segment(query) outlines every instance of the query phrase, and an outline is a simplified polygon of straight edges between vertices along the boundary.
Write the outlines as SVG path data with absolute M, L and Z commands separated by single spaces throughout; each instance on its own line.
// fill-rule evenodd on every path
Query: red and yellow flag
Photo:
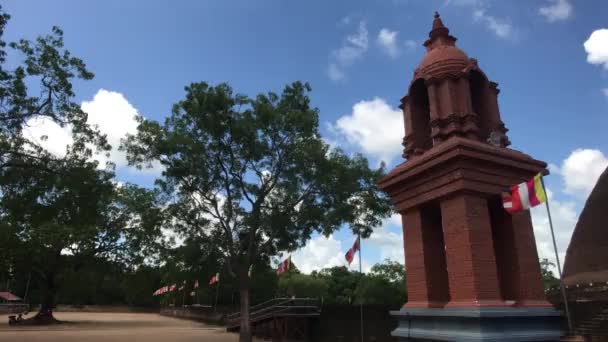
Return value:
M 541 203 L 546 202 L 547 198 L 542 179 L 542 175 L 539 173 L 532 179 L 517 185 L 512 186 L 504 191 L 502 195 L 503 199 L 503 208 L 510 213 L 512 213 L 523 210 L 527 210 Z

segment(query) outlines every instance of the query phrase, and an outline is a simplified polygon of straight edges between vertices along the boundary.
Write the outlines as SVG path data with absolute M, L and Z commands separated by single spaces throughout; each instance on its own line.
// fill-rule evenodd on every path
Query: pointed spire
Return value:
M 432 25 L 432 29 L 429 33 L 429 39 L 425 42 L 424 46 L 430 47 L 432 43 L 438 40 L 437 45 L 453 45 L 456 40 L 457 39 L 449 34 L 449 30 L 444 24 L 441 19 L 440 14 L 436 11 L 434 15 L 434 19 Z M 444 39 L 438 39 L 442 37 Z
M 432 29 L 433 30 L 435 30 L 441 28 L 445 28 L 445 27 L 440 17 L 440 15 L 436 10 L 435 13 L 433 22 Z

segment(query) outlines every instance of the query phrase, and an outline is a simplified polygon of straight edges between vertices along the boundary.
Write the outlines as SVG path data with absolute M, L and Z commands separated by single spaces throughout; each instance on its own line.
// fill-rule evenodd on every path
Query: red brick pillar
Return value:
M 450 301 L 446 306 L 504 306 L 505 304 L 501 297 L 494 251 L 490 216 L 486 199 L 472 194 L 460 193 L 441 201 L 441 210 L 446 250 L 446 256 L 450 293 Z
M 518 271 L 519 277 L 514 277 L 515 283 L 513 284 L 515 305 L 522 306 L 552 306 L 546 300 L 540 268 L 531 218 L 529 211 L 522 211 L 511 215 L 514 249 L 512 262 Z
M 407 272 L 408 307 L 443 307 L 448 300 L 449 294 L 445 261 L 443 240 L 439 210 L 425 210 L 417 207 L 404 212 L 402 216 Z

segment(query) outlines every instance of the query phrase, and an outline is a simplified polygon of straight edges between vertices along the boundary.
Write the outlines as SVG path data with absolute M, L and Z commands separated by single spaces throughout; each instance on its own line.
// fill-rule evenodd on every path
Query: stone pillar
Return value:
M 402 213 L 402 217 L 406 258 L 408 267 L 407 276 L 408 303 L 406 307 L 443 307 L 448 300 L 449 294 L 445 261 L 444 246 L 439 213 L 431 208 L 422 208 L 417 207 Z
M 516 290 L 514 298 L 516 306 L 552 306 L 546 300 L 535 241 L 532 223 L 529 211 L 522 211 L 511 215 L 513 238 L 514 245 L 513 248 L 514 254 L 511 260 L 518 270 L 519 277 L 515 278 L 519 281 L 515 286 Z
M 501 296 L 494 251 L 491 222 L 486 198 L 466 193 L 458 193 L 441 201 L 441 211 L 446 249 L 446 256 L 450 293 L 450 301 L 446 306 L 457 307 L 505 306 Z

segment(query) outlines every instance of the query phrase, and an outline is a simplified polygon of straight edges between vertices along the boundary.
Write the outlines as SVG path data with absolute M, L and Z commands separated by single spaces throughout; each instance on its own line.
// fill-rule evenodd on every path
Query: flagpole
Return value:
M 361 342 L 365 341 L 364 340 L 364 336 L 363 315 L 363 303 L 361 299 L 360 300 L 360 324 Z M 361 276 L 360 280 L 361 279 L 363 278 L 362 267 L 362 261 L 361 254 L 362 256 L 362 251 L 361 244 L 362 246 L 361 239 L 361 235 L 359 230 L 358 234 L 359 246 L 359 269 Z
M 567 296 L 564 285 L 562 280 L 562 276 L 561 265 L 557 247 L 554 231 L 550 209 L 548 195 L 546 194 L 546 199 L 545 203 L 548 215 L 550 229 L 556 260 L 559 278 L 560 287 L 565 307 L 566 314 L 569 330 L 571 333 L 573 329 L 570 314 L 568 301 Z M 546 189 L 542 175 L 540 176 L 543 189 L 546 192 Z

